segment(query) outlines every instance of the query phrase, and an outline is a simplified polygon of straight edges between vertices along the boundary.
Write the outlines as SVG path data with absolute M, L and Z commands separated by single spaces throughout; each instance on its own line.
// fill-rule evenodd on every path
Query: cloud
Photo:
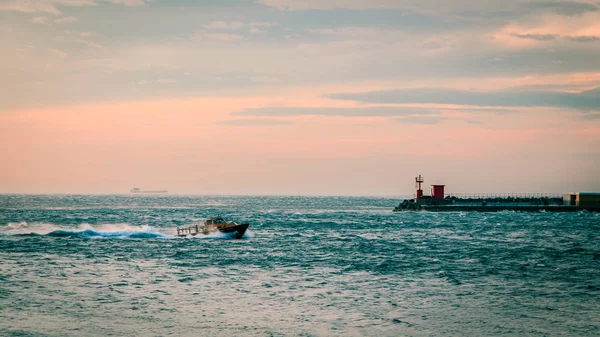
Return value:
M 257 3 L 284 11 L 324 11 L 343 10 L 354 11 L 380 9 L 392 10 L 396 9 L 416 13 L 422 13 L 435 16 L 449 14 L 471 19 L 476 17 L 492 19 L 496 18 L 517 17 L 534 13 L 549 13 L 566 16 L 576 16 L 598 11 L 599 7 L 593 3 L 576 1 L 500 0 L 475 1 L 471 0 L 440 1 L 436 0 L 405 1 L 395 0 L 305 0 L 301 1 L 295 0 L 258 0 Z
M 460 107 L 456 108 L 440 108 L 441 111 L 456 111 L 474 113 L 489 113 L 500 114 L 515 113 L 520 111 L 515 109 L 501 108 L 492 108 L 486 107 L 482 108 L 464 107 Z
M 60 24 L 70 23 L 78 21 L 79 20 L 75 17 L 70 16 L 68 17 L 64 17 L 57 19 L 54 20 L 55 23 Z
M 273 107 L 251 108 L 231 113 L 234 115 L 245 116 L 278 117 L 311 116 L 342 117 L 400 117 L 431 116 L 438 115 L 444 112 L 453 111 L 471 113 L 487 113 L 502 114 L 519 112 L 518 110 L 503 108 L 475 108 L 469 107 L 447 108 L 443 107 L 439 108 L 429 108 L 398 106 L 377 106 L 373 107 L 340 108 L 322 107 Z
M 279 24 L 272 22 L 252 22 L 247 25 L 250 27 L 250 31 L 252 34 L 256 34 L 265 32 L 265 29 L 279 26 Z
M 215 124 L 223 125 L 238 126 L 263 126 L 284 125 L 288 125 L 293 124 L 293 122 L 284 120 L 272 119 L 236 119 L 234 120 L 229 120 L 216 122 Z
M 405 89 L 375 91 L 359 93 L 340 93 L 328 95 L 332 99 L 357 101 L 366 103 L 387 104 L 452 104 L 478 106 L 537 107 L 548 107 L 582 109 L 600 110 L 600 88 L 576 93 L 549 91 L 508 90 L 487 92 L 471 91 L 443 88 L 411 88 Z
M 0 11 L 13 11 L 29 13 L 48 13 L 58 15 L 62 13 L 58 8 L 61 7 L 75 7 L 96 6 L 102 2 L 107 2 L 129 6 L 138 6 L 146 4 L 143 0 L 0 0 Z
M 439 14 L 453 12 L 459 12 L 464 13 L 466 8 L 470 8 L 473 12 L 477 12 L 491 8 L 500 8 L 504 9 L 517 6 L 521 0 L 489 0 L 484 2 L 469 0 L 459 0 L 443 2 L 436 0 L 403 1 L 399 0 L 292 0 L 257 0 L 257 3 L 284 11 L 327 11 L 340 10 L 355 11 L 379 9 L 387 9 L 391 10 L 396 9 L 417 12 L 427 12 L 433 14 Z
M 99 44 L 85 40 L 74 40 L 74 42 L 80 43 L 85 45 L 91 48 L 95 48 L 98 49 L 103 48 L 103 46 Z
M 145 1 L 141 0 L 108 0 L 111 2 L 115 4 L 121 4 L 127 6 L 141 6 L 145 5 Z
M 34 1 L 26 0 L 13 0 L 11 1 L 4 1 L 0 2 L 0 10 L 5 11 L 14 11 L 30 13 L 43 12 L 57 15 L 62 12 L 55 6 L 95 6 L 97 2 L 90 0 L 38 0 Z
M 592 25 L 581 26 L 579 22 L 597 17 L 600 12 L 580 17 L 524 17 L 522 21 L 507 17 L 472 27 L 457 23 L 455 27 L 447 22 L 464 22 L 463 17 L 443 16 L 432 18 L 443 24 L 430 26 L 432 19 L 390 10 L 311 12 L 281 12 L 260 5 L 250 13 L 245 13 L 245 7 L 231 7 L 231 12 L 223 13 L 211 5 L 186 5 L 184 10 L 172 2 L 146 1 L 165 10 L 162 27 L 150 24 L 147 8 L 127 8 L 127 20 L 113 20 L 110 26 L 102 24 L 124 8 L 107 1 L 71 0 L 71 4 L 96 4 L 100 6 L 79 8 L 63 7 L 58 1 L 40 0 L 34 3 L 50 3 L 66 13 L 57 16 L 46 14 L 14 15 L 14 19 L 25 23 L 33 17 L 43 17 L 59 31 L 53 20 L 70 15 L 78 17 L 84 26 L 81 31 L 95 31 L 95 37 L 77 36 L 79 31 L 72 29 L 71 34 L 35 29 L 19 29 L 14 24 L 14 34 L 2 34 L 14 40 L 7 51 L 32 43 L 42 50 L 58 47 L 69 54 L 65 63 L 30 52 L 30 58 L 16 57 L 2 67 L 15 75 L 4 80 L 3 85 L 16 87 L 15 92 L 29 92 L 37 96 L 51 96 L 46 90 L 22 90 L 40 83 L 52 83 L 55 91 L 78 90 L 83 100 L 95 95 L 86 92 L 102 92 L 108 97 L 124 97 L 142 95 L 125 86 L 140 80 L 177 76 L 156 69 L 185 69 L 194 73 L 194 78 L 181 79 L 170 94 L 184 96 L 202 94 L 207 90 L 263 90 L 263 85 L 280 83 L 281 90 L 292 91 L 296 88 L 322 88 L 321 92 L 353 91 L 387 87 L 392 83 L 399 88 L 413 86 L 463 86 L 465 81 L 482 82 L 481 91 L 507 84 L 494 85 L 493 76 L 504 82 L 529 83 L 525 78 L 543 78 L 556 73 L 556 83 L 562 83 L 562 74 L 599 72 L 598 44 L 593 42 L 597 33 Z M 356 7 L 382 6 L 382 2 L 350 1 L 319 1 L 316 6 L 348 3 Z M 495 25 L 509 27 L 501 32 L 518 46 L 508 46 L 491 37 L 499 28 Z M 536 42 L 544 33 L 558 36 L 556 41 Z M 250 35 L 252 29 L 271 30 L 270 34 Z M 191 34 L 195 29 L 202 29 L 197 36 L 203 41 L 193 41 Z M 404 1 L 389 1 L 387 5 L 401 7 Z M 191 11 L 202 12 L 205 18 L 201 21 Z M 345 89 L 327 89 L 344 82 Z M 490 9 L 498 9 L 497 1 L 491 0 Z M 25 104 L 33 100 L 25 97 L 20 99 Z M 44 66 L 53 67 L 54 71 L 44 71 Z M 510 37 L 509 33 L 520 33 L 520 37 Z M 543 29 L 555 23 L 556 29 Z M 133 29 L 135 34 L 120 34 Z M 286 27 L 268 28 L 277 26 L 279 22 Z M 299 106 L 313 103 L 294 103 Z M 79 98 L 71 95 L 73 102 Z
M 585 114 L 578 116 L 578 119 L 583 120 L 600 120 L 600 113 L 593 113 L 591 114 Z
M 514 33 L 509 35 L 521 39 L 526 39 L 540 41 L 554 41 L 559 39 L 563 39 L 568 41 L 577 42 L 591 42 L 600 41 L 600 37 L 598 36 L 582 35 L 584 36 L 576 36 L 566 35 L 562 36 L 555 34 L 536 34 L 532 33 L 528 34 L 518 34 Z
M 396 116 L 419 115 L 429 115 L 440 114 L 439 110 L 435 109 L 407 107 L 390 107 L 384 106 L 382 107 L 369 107 L 347 108 L 311 107 L 267 107 L 247 109 L 232 113 L 233 115 L 250 116 L 277 116 L 281 117 L 288 116 L 302 116 L 311 115 L 326 116 L 349 117 L 379 117 Z
M 600 8 L 594 4 L 590 3 L 581 2 L 561 1 L 543 1 L 541 2 L 531 2 L 524 5 L 524 7 L 534 10 L 551 12 L 551 13 L 568 16 L 576 16 L 584 14 L 590 12 L 597 12 Z
M 565 39 L 575 42 L 593 42 L 600 41 L 600 36 L 566 36 Z
M 202 26 L 202 27 L 206 29 L 223 30 L 236 30 L 240 29 L 245 26 L 242 22 L 236 21 L 232 21 L 228 22 L 224 21 L 213 21 L 209 23 Z
M 45 24 L 46 22 L 46 18 L 44 17 L 35 17 L 31 19 L 31 22 L 38 24 Z
M 557 39 L 557 35 L 551 34 L 512 34 L 510 35 L 521 39 L 529 39 L 539 41 L 550 41 L 555 40 Z
M 376 8 L 401 8 L 407 6 L 400 1 L 394 0 L 329 0 L 325 1 L 319 0 L 306 0 L 302 1 L 292 0 L 258 0 L 257 3 L 267 6 L 276 8 L 280 10 L 292 11 L 315 10 L 333 10 L 337 9 L 358 10 Z

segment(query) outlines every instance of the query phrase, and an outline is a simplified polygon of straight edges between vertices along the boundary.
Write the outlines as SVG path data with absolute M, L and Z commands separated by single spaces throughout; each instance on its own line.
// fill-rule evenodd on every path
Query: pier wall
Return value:
M 454 195 L 450 195 L 443 199 L 437 200 L 430 197 L 426 197 L 420 200 L 405 200 L 396 207 L 393 211 L 433 211 L 437 212 L 448 211 L 471 211 L 486 212 L 509 211 L 537 211 L 560 212 L 573 212 L 585 210 L 600 212 L 600 195 L 588 198 L 587 203 L 585 198 L 581 199 L 585 202 L 580 202 L 573 204 L 566 204 L 562 196 L 558 194 L 545 195 L 536 193 L 534 197 L 524 197 L 523 195 L 533 195 L 535 194 L 522 194 L 518 196 L 509 196 L 489 194 L 485 194 L 486 198 L 476 198 L 474 194 L 466 198 L 459 198 Z

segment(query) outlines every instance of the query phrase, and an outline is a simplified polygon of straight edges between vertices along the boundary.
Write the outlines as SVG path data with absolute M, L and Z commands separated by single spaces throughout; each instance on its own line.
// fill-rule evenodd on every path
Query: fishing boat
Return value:
M 242 238 L 247 229 L 250 224 L 241 224 L 231 221 L 225 221 L 222 217 L 218 216 L 219 217 L 210 217 L 205 220 L 202 225 L 198 224 L 186 227 L 177 227 L 177 236 L 180 237 L 195 236 L 199 234 L 207 235 L 213 233 L 219 232 L 228 234 L 233 233 L 235 238 L 238 239 Z

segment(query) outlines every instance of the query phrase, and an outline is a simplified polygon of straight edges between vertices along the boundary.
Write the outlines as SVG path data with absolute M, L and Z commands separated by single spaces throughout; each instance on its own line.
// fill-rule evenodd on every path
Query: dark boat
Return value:
M 212 233 L 218 232 L 225 233 L 235 233 L 234 236 L 237 240 L 238 239 L 242 238 L 247 229 L 250 224 L 238 224 L 232 221 L 225 221 L 221 216 L 208 218 L 204 221 L 203 225 L 195 225 L 187 227 L 177 228 L 177 236 L 182 237 L 190 236 L 194 236 L 200 234 L 206 235 Z

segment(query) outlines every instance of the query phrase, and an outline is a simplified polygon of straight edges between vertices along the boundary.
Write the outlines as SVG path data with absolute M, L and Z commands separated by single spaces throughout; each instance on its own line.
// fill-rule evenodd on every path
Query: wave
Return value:
M 151 231 L 143 232 L 130 232 L 126 231 L 118 232 L 101 232 L 89 229 L 83 231 L 57 230 L 46 234 L 47 236 L 58 237 L 71 237 L 94 238 L 137 238 L 141 239 L 146 238 L 161 238 L 168 237 L 164 234 L 160 233 Z
M 83 224 L 75 228 L 64 228 L 53 224 L 43 223 L 37 223 L 29 224 L 26 222 L 19 223 L 10 223 L 6 226 L 0 229 L 0 235 L 38 235 L 56 237 L 70 237 L 93 238 L 166 238 L 170 236 L 159 232 L 155 232 L 153 228 L 147 225 L 139 226 L 135 226 L 128 224 L 101 224 L 94 227 L 88 224 Z

